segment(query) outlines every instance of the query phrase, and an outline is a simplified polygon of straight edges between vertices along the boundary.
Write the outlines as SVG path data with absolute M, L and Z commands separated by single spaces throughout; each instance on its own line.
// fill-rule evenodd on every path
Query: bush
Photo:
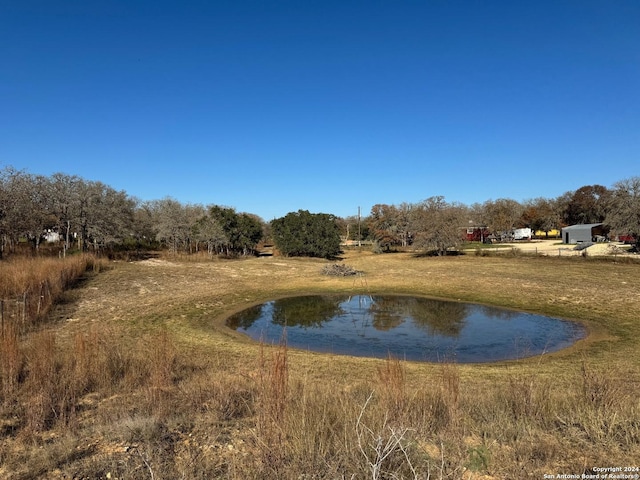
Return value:
M 292 212 L 281 218 L 273 220 L 271 223 L 275 245 L 284 256 L 304 256 L 326 258 L 334 258 L 340 251 L 340 238 L 335 216 L 328 214 L 312 214 L 307 211 L 300 210 L 296 213 Z

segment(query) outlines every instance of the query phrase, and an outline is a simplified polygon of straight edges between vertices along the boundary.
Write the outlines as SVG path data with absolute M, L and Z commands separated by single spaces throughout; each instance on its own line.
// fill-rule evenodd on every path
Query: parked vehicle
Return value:
M 532 235 L 532 231 L 531 228 L 518 228 L 513 230 L 513 239 L 516 240 L 531 240 Z

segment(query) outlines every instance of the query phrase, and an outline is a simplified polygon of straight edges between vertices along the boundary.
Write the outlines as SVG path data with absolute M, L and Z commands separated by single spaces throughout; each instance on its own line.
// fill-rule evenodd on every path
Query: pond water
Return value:
M 389 295 L 315 295 L 283 298 L 249 308 L 231 316 L 226 322 L 229 327 L 266 343 L 279 343 L 285 334 L 288 346 L 320 352 L 382 358 L 391 355 L 396 358 L 417 361 L 454 361 L 460 363 L 487 362 L 520 358 L 556 351 L 569 346 L 586 335 L 585 329 L 578 323 L 539 315 L 473 304 L 437 300 L 420 297 Z

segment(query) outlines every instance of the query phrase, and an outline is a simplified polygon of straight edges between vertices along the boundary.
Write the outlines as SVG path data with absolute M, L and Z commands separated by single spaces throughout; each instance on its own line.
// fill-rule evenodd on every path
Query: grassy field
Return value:
M 640 264 L 623 259 L 566 258 L 506 255 L 497 256 L 417 257 L 407 253 L 377 255 L 346 251 L 343 262 L 365 273 L 363 278 L 323 276 L 324 260 L 275 257 L 211 261 L 194 257 L 153 259 L 137 262 L 116 262 L 66 292 L 43 326 L 22 337 L 2 332 L 2 401 L 0 413 L 0 477 L 11 479 L 50 478 L 186 479 L 197 478 L 351 479 L 370 478 L 491 479 L 542 478 L 546 475 L 595 473 L 597 467 L 640 466 L 640 321 Z M 277 346 L 260 345 L 223 326 L 230 312 L 276 297 L 319 292 L 344 293 L 404 293 L 502 306 L 583 321 L 591 335 L 562 352 L 517 361 L 472 365 L 414 363 L 319 354 Z

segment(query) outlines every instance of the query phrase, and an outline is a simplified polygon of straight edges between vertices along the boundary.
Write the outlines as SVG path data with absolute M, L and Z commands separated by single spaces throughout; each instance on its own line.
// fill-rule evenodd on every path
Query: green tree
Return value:
M 603 222 L 606 214 L 605 212 L 612 192 L 605 187 L 600 185 L 588 185 L 580 188 L 574 192 L 568 192 L 560 197 L 559 201 L 563 207 L 563 220 L 568 225 L 598 223 Z
M 214 205 L 209 208 L 209 216 L 219 224 L 228 242 L 223 246 L 227 254 L 239 254 L 246 255 L 254 253 L 257 245 L 261 240 L 263 235 L 262 222 L 256 216 L 245 213 L 238 214 L 233 208 L 225 207 Z
M 327 258 L 335 257 L 340 252 L 340 241 L 339 230 L 335 216 L 323 213 L 313 214 L 305 210 L 300 210 L 296 212 L 292 212 L 281 218 L 273 220 L 271 224 L 275 245 L 284 256 L 305 256 Z
M 239 213 L 237 221 L 237 232 L 235 237 L 233 240 L 236 251 L 244 255 L 253 254 L 255 251 L 257 245 L 263 237 L 262 221 L 255 215 L 244 213 Z
M 399 219 L 400 215 L 398 209 L 394 205 L 381 204 L 377 204 L 372 207 L 370 215 L 367 219 L 367 224 L 370 234 L 380 247 L 388 252 L 393 245 L 403 245 L 403 228 Z

